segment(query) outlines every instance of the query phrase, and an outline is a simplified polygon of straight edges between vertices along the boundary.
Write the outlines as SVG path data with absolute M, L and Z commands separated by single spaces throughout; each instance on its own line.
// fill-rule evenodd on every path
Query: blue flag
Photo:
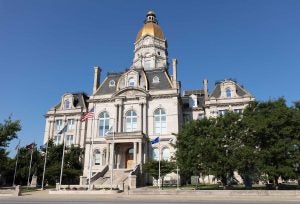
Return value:
M 159 142 L 161 140 L 159 139 L 161 138 L 157 137 L 153 140 L 151 140 L 151 144 L 155 144 Z
M 67 124 L 63 127 L 64 128 L 60 130 L 57 134 L 61 134 L 67 131 Z

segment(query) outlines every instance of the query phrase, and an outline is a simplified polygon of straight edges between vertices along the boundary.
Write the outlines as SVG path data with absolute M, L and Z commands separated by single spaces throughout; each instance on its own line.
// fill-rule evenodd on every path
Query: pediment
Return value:
M 128 87 L 123 89 L 122 89 L 114 94 L 112 97 L 131 98 L 144 97 L 147 97 L 149 95 L 144 89 L 133 87 Z

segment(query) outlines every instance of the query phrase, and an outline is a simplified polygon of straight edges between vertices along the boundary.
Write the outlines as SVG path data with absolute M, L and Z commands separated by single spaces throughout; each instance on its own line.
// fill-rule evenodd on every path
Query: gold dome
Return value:
M 146 16 L 146 20 L 144 21 L 144 25 L 139 31 L 136 37 L 136 42 L 143 38 L 144 36 L 149 35 L 158 38 L 162 40 L 164 40 L 164 35 L 161 28 L 160 27 L 157 22 L 155 13 L 153 11 L 149 11 Z
M 159 25 L 158 25 L 155 23 L 151 22 L 147 22 L 140 30 L 137 35 L 136 40 L 136 42 L 143 38 L 144 36 L 148 35 L 158 38 L 162 40 L 164 40 L 164 35 L 162 30 Z

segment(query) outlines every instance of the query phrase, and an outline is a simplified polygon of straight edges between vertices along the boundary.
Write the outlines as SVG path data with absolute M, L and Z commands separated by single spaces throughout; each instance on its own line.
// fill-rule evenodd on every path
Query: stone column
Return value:
M 75 136 L 74 140 L 74 144 L 77 145 L 77 144 L 80 145 L 79 140 L 80 142 L 80 138 L 79 131 L 80 133 L 79 124 L 79 119 L 74 119 L 74 122 L 76 122 L 75 131 L 74 138 Z
M 116 123 L 112 125 L 114 125 L 113 129 L 114 127 L 115 132 L 119 132 L 118 129 L 118 117 L 119 113 L 118 115 L 119 109 L 119 105 L 117 104 L 115 104 L 116 113 L 115 114 L 115 118 L 114 123 Z
M 138 104 L 140 105 L 140 130 L 142 133 L 144 129 L 143 126 L 144 126 L 143 123 L 144 125 L 143 116 L 143 103 Z
M 53 127 L 51 127 L 53 123 L 53 121 L 49 120 L 48 134 L 47 132 L 48 136 L 47 134 L 47 141 L 51 138 L 53 138 L 53 135 L 51 135 L 51 128 Z
M 134 160 L 134 168 L 137 164 L 137 144 L 138 143 L 134 142 L 134 156 L 133 154 Z
M 114 163 L 115 164 L 114 158 L 115 156 L 114 153 L 115 155 L 114 148 L 115 144 L 113 142 L 111 145 L 111 159 L 112 169 L 116 168 L 115 167 Z
M 123 106 L 122 101 L 120 105 L 119 103 L 119 114 L 118 121 L 119 119 L 118 124 L 118 130 L 119 132 L 123 132 L 122 129 L 123 119 L 122 115 L 123 117 Z
M 106 159 L 106 164 L 109 165 L 110 165 L 109 160 L 110 162 L 110 143 L 108 143 L 107 146 Z
M 142 162 L 142 142 L 141 141 L 137 144 L 139 144 L 138 153 L 138 164 L 141 164 Z
M 143 105 L 143 125 L 144 123 L 143 128 L 143 133 L 147 135 L 147 123 L 148 125 L 147 117 L 147 104 L 146 101 Z

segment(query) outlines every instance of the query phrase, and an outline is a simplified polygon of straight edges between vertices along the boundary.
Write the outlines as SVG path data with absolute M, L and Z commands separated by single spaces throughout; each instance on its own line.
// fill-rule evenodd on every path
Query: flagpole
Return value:
M 90 157 L 90 161 L 89 176 L 89 184 L 88 189 L 91 190 L 91 186 L 92 170 L 93 154 L 93 153 L 94 137 L 93 132 L 95 117 L 95 104 L 93 104 L 93 110 L 94 112 L 92 120 L 91 129 L 91 144 Z
M 113 188 L 113 175 L 114 161 L 114 148 L 115 142 L 114 144 L 115 132 L 115 122 L 116 122 L 114 118 L 112 118 L 113 120 L 113 136 L 112 151 L 111 166 L 112 167 L 111 172 L 111 191 Z
M 61 167 L 60 178 L 59 187 L 59 191 L 61 189 L 62 177 L 64 162 L 65 148 L 65 142 L 66 144 L 65 137 L 65 130 L 63 133 L 63 151 L 62 160 Z
M 29 183 L 30 175 L 32 162 L 33 150 L 34 147 L 32 147 L 31 150 L 31 156 L 29 169 L 28 176 L 27 185 L 27 189 L 29 185 Z
M 48 136 L 46 147 L 45 157 L 44 161 L 43 174 L 42 179 L 42 183 L 41 190 L 45 189 L 44 188 L 44 183 L 45 173 L 47 160 L 48 148 L 49 138 Z
M 13 186 L 15 186 L 15 181 L 17 168 L 18 160 L 19 151 L 19 147 L 18 145 L 16 156 L 16 160 L 14 173 L 13 182 Z
M 158 178 L 159 176 L 158 181 L 159 191 L 161 188 L 161 182 L 160 184 L 161 180 L 160 177 L 161 177 L 160 173 L 161 175 L 161 167 L 160 162 L 161 158 L 161 154 L 160 139 L 160 134 L 159 136 L 159 174 Z

